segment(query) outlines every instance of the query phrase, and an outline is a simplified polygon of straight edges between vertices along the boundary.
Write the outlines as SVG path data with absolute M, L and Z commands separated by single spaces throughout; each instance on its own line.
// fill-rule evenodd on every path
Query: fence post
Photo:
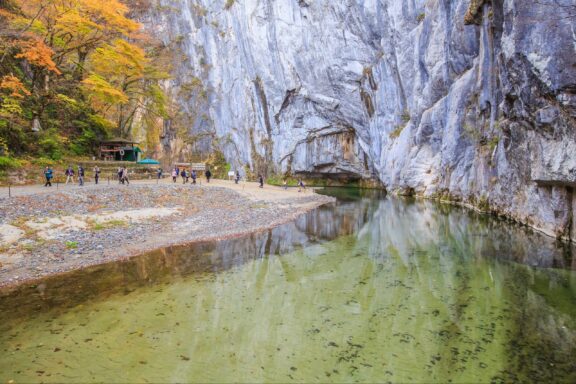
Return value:
M 8 187 L 9 197 L 11 197 L 11 184 L 9 184 Z

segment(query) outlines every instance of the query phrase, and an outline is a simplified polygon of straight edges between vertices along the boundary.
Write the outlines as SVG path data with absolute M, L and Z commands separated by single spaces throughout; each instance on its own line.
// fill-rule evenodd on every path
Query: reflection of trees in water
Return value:
M 186 275 L 222 271 L 268 255 L 281 255 L 315 242 L 332 240 L 342 236 L 357 234 L 359 244 L 364 244 L 362 250 L 376 260 L 384 260 L 392 255 L 401 259 L 407 267 L 415 262 L 414 254 L 425 251 L 446 265 L 454 265 L 458 262 L 473 262 L 476 258 L 497 257 L 539 266 L 567 266 L 562 253 L 551 239 L 515 226 L 465 210 L 429 202 L 367 197 L 355 192 L 350 196 L 301 216 L 294 222 L 241 238 L 158 250 L 126 261 L 115 262 L 44 279 L 38 285 L 21 287 L 0 297 L 0 316 L 16 316 L 53 307 L 72 306 L 87 300 L 106 297 L 116 293 L 129 292 L 141 286 L 159 284 Z

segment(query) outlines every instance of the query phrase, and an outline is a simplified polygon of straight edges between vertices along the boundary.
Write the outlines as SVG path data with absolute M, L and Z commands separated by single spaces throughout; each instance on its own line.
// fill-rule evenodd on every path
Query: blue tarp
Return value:
M 159 161 L 152 159 L 147 158 L 142 160 L 136 163 L 139 164 L 143 164 L 154 165 L 158 165 L 160 164 Z

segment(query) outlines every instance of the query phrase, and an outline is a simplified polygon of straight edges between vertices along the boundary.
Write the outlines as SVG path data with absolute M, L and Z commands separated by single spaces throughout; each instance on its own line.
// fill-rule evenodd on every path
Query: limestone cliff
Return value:
M 142 19 L 153 33 L 182 54 L 174 63 L 175 79 L 167 86 L 192 120 L 186 128 L 192 136 L 203 138 L 202 148 L 219 147 L 235 167 L 352 179 L 378 178 L 388 190 L 449 198 L 508 215 L 558 237 L 575 239 L 576 179 L 576 0 L 156 0 Z

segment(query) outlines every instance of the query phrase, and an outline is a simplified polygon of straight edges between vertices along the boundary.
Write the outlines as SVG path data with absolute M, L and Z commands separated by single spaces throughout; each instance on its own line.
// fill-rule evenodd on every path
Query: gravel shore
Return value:
M 212 241 L 239 236 L 267 229 L 293 220 L 299 215 L 326 203 L 333 202 L 332 198 L 312 193 L 299 193 L 272 187 L 261 189 L 250 183 L 236 185 L 223 181 L 217 181 L 209 186 L 196 186 L 166 183 L 157 185 L 143 184 L 126 186 L 114 185 L 93 186 L 89 188 L 54 191 L 0 199 L 0 287 L 12 286 L 51 275 L 135 256 L 158 248 L 201 241 Z

